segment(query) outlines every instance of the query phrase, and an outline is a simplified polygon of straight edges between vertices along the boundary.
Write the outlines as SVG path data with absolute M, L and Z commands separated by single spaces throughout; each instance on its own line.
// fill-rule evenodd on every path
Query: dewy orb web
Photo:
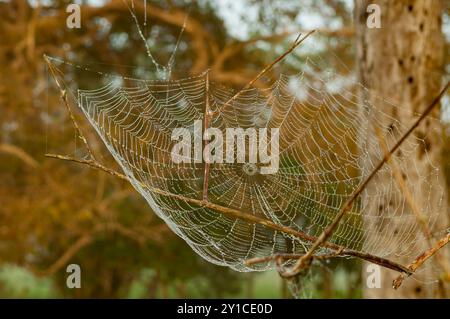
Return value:
M 308 58 L 297 75 L 282 75 L 267 88 L 246 88 L 240 94 L 209 79 L 208 71 L 196 76 L 175 80 L 151 81 L 100 74 L 97 88 L 77 89 L 76 99 L 79 107 L 136 190 L 144 197 L 153 211 L 200 256 L 213 263 L 241 271 L 268 270 L 275 266 L 274 259 L 248 264 L 248 260 L 281 254 L 304 254 L 336 216 L 342 206 L 385 156 L 387 152 L 410 126 L 376 109 L 366 101 L 359 99 L 357 93 L 366 89 L 350 78 L 342 76 L 328 69 L 323 61 Z M 428 176 L 422 176 L 413 154 L 422 151 L 427 158 L 425 136 L 411 134 L 373 178 L 338 225 L 330 239 L 314 253 L 318 256 L 336 254 L 351 256 L 368 254 L 395 261 L 404 256 L 414 259 L 419 252 L 412 248 L 417 241 L 427 241 L 419 236 L 421 226 L 398 178 L 399 171 L 412 197 L 419 193 L 443 200 L 444 192 L 434 180 L 440 178 L 437 166 Z M 259 164 L 228 162 L 204 164 L 193 161 L 173 162 L 171 152 L 175 142 L 171 137 L 173 129 L 186 128 L 195 135 L 194 123 L 206 121 L 208 127 L 218 128 L 224 135 L 227 128 L 258 128 L 279 129 L 279 167 L 273 174 L 261 174 Z M 432 225 L 441 211 L 440 207 L 431 207 L 432 200 L 422 203 L 418 209 L 428 225 Z M 50 57 L 51 64 L 71 66 L 81 72 L 87 72 L 84 68 Z M 421 181 L 413 185 L 406 183 L 413 176 Z M 393 221 L 402 221 L 401 227 L 392 230 Z M 294 262 L 286 257 L 281 263 L 290 265 Z
M 231 89 L 209 82 L 210 109 L 216 114 L 211 119 L 211 126 L 223 130 L 230 127 L 256 127 L 279 128 L 279 170 L 275 173 L 266 175 L 250 173 L 245 164 L 233 163 L 210 164 L 208 198 L 211 203 L 235 209 L 317 237 L 331 221 L 347 198 L 385 154 L 380 138 L 391 142 L 406 129 L 405 125 L 363 103 L 358 103 L 355 94 L 345 87 L 333 94 L 325 88 L 344 81 L 328 71 L 325 78 L 317 71 L 318 65 L 309 59 L 300 75 L 282 76 L 268 89 L 247 89 L 229 105 L 223 106 L 235 94 Z M 78 91 L 78 104 L 132 184 L 145 198 L 153 210 L 200 255 L 211 262 L 232 267 L 237 270 L 269 269 L 272 263 L 263 263 L 248 267 L 243 262 L 252 258 L 284 253 L 303 254 L 311 242 L 267 227 L 224 215 L 220 212 L 176 198 L 154 193 L 150 188 L 155 188 L 188 198 L 201 199 L 205 165 L 192 162 L 177 164 L 171 160 L 171 150 L 175 141 L 171 140 L 172 129 L 183 127 L 193 130 L 194 122 L 204 119 L 206 83 L 206 73 L 198 76 L 174 81 L 128 80 L 129 86 L 123 86 L 115 79 L 96 89 Z M 347 248 L 382 256 L 415 255 L 408 247 L 415 239 L 416 224 L 394 176 L 392 166 L 386 165 L 377 173 L 380 177 L 390 176 L 388 185 L 376 185 L 365 191 L 333 235 L 331 242 Z M 410 155 L 422 148 L 423 140 L 411 135 L 403 145 L 400 152 L 394 156 L 396 164 L 401 169 L 410 164 Z M 423 180 L 423 185 L 409 185 L 412 194 L 427 186 L 430 196 L 443 196 L 443 190 L 434 188 L 432 180 Z M 391 242 L 390 220 L 405 219 L 404 228 L 396 230 L 401 234 L 402 242 Z M 421 209 L 431 225 L 439 211 L 426 206 Z M 387 213 L 382 216 L 369 207 L 378 207 L 383 202 L 390 202 Z M 414 167 L 408 169 L 409 174 L 419 173 Z M 370 223 L 374 226 L 367 230 L 363 223 Z M 292 82 L 299 86 L 294 92 L 291 88 Z

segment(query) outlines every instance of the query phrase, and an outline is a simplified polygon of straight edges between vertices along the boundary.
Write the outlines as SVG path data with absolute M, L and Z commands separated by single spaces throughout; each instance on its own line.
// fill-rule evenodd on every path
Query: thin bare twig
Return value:
M 436 245 L 420 255 L 408 266 L 408 268 L 410 272 L 409 274 L 405 273 L 401 273 L 393 282 L 393 287 L 394 289 L 398 289 L 402 283 L 404 279 L 412 274 L 423 264 L 436 253 L 447 244 L 450 240 L 450 231 L 446 236 L 441 239 Z
M 317 238 L 300 231 L 281 225 L 276 224 L 271 221 L 246 212 L 212 203 L 208 201 L 186 197 L 178 194 L 174 194 L 158 188 L 151 187 L 142 183 L 139 183 L 140 186 L 147 189 L 153 193 L 173 198 L 187 202 L 219 212 L 223 215 L 244 220 L 252 224 L 257 224 L 262 225 L 273 230 L 279 231 L 296 237 L 304 241 L 313 242 L 317 240 Z M 353 256 L 399 272 L 404 272 L 409 273 L 408 268 L 400 264 L 384 258 L 350 249 L 330 242 L 322 242 L 322 246 L 333 250 L 341 256 Z M 77 159 L 72 157 L 54 154 L 46 154 L 47 157 L 84 164 L 96 169 L 101 170 L 113 176 L 130 182 L 130 179 L 125 175 L 111 169 L 94 160 Z
M 78 135 L 78 136 L 82 141 L 86 148 L 91 159 L 95 159 L 95 158 L 91 149 L 86 139 L 78 125 L 74 115 L 69 105 L 67 97 L 67 93 L 66 88 L 63 88 L 63 84 L 59 81 L 57 76 L 56 74 L 56 70 L 54 66 L 49 59 L 47 55 L 44 55 L 44 58 L 48 66 L 52 76 L 59 89 L 61 93 L 61 98 L 70 116 L 73 125 Z
M 291 260 L 298 259 L 304 256 L 304 254 L 273 254 L 275 255 L 271 255 L 263 257 L 257 257 L 249 259 L 244 262 L 247 266 L 251 266 L 260 263 L 268 262 L 273 261 L 279 259 Z M 341 251 L 336 251 L 335 253 L 327 254 L 315 255 L 313 258 L 316 260 L 324 260 L 334 258 L 340 256 L 343 250 L 339 250 Z
M 213 115 L 210 109 L 209 100 L 209 71 L 206 72 L 205 87 L 205 104 L 203 126 L 203 132 L 207 132 L 206 131 L 209 127 Z M 204 173 L 203 190 L 202 199 L 206 201 L 208 200 L 208 191 L 210 162 L 209 161 L 205 161 L 204 168 Z M 201 139 L 203 140 L 203 149 L 205 149 L 205 145 L 206 143 L 205 139 Z
M 333 220 L 331 224 L 327 226 L 305 255 L 297 261 L 297 263 L 290 269 L 281 275 L 284 277 L 292 277 L 298 274 L 304 267 L 308 267 L 313 256 L 314 251 L 321 246 L 323 242 L 327 241 L 332 235 L 335 229 L 346 214 L 351 208 L 354 202 L 378 172 L 390 158 L 391 156 L 402 144 L 419 125 L 431 112 L 449 88 L 450 82 L 447 82 L 444 88 L 436 98 L 429 104 L 425 110 L 412 126 L 407 131 L 396 143 L 383 158 L 369 175 L 352 194 L 348 200 L 344 203 L 339 212 Z
M 301 38 L 301 34 L 299 34 L 290 48 L 268 65 L 262 70 L 237 93 L 229 99 L 226 103 L 221 106 L 221 109 L 225 108 L 245 91 L 254 85 L 256 81 L 257 81 L 272 68 L 276 64 L 282 60 L 294 50 L 305 40 L 312 34 L 317 30 L 310 30 L 305 36 Z M 221 111 L 217 109 L 214 113 Z

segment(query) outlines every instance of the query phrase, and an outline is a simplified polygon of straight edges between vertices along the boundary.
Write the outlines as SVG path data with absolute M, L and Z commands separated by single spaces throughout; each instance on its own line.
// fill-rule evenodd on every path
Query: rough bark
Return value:
M 361 93 L 361 98 L 369 100 L 373 106 L 399 120 L 406 125 L 414 120 L 414 114 L 420 112 L 438 94 L 442 84 L 442 74 L 444 59 L 444 40 L 441 28 L 442 24 L 443 0 L 425 0 L 355 0 L 355 18 L 357 42 L 357 55 L 361 82 L 368 88 L 370 93 Z M 415 132 L 415 136 L 425 140 L 424 147 L 418 149 L 413 158 L 402 160 L 416 162 L 420 174 L 409 174 L 405 184 L 424 189 L 423 193 L 414 192 L 414 201 L 419 205 L 427 205 L 429 211 L 441 210 L 437 222 L 429 227 L 432 234 L 435 229 L 443 229 L 449 225 L 449 215 L 446 205 L 442 206 L 439 196 L 431 196 L 425 191 L 426 187 L 422 185 L 434 168 L 430 162 L 437 166 L 441 164 L 442 136 L 438 121 L 425 121 Z M 429 272 L 424 271 L 406 280 L 398 290 L 392 289 L 392 280 L 399 274 L 382 268 L 381 275 L 382 288 L 365 288 L 364 295 L 369 298 L 430 298 L 445 295 L 445 284 L 424 284 L 423 281 L 429 282 Z M 369 29 L 366 24 L 368 14 L 366 10 L 370 3 L 378 4 L 381 9 L 381 29 Z M 395 230 L 399 227 L 405 227 L 405 223 L 419 223 L 414 219 L 413 208 L 406 207 L 405 219 L 398 218 L 394 223 L 389 224 L 393 238 L 392 245 L 396 244 Z M 429 247 L 429 242 L 424 234 L 423 227 L 411 226 L 416 230 L 414 251 L 418 254 Z M 371 207 L 373 215 L 390 214 L 378 207 L 389 207 L 389 203 L 383 203 L 377 207 Z M 433 258 L 426 267 L 437 270 L 440 266 L 437 258 Z M 434 186 L 445 188 L 443 175 L 437 180 L 433 180 Z M 389 104 L 380 102 L 378 98 L 387 99 L 400 107 L 395 109 Z M 403 264 L 409 264 L 415 256 L 407 256 L 400 259 Z M 437 108 L 432 117 L 439 117 L 439 112 Z M 373 227 L 372 223 L 367 221 L 367 227 Z M 380 242 L 384 240 L 380 234 Z M 441 260 L 449 258 L 441 256 Z

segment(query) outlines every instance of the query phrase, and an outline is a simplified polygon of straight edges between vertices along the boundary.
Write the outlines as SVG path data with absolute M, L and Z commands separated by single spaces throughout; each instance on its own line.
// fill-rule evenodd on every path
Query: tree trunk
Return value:
M 441 28 L 442 22 L 443 0 L 355 0 L 355 24 L 357 32 L 357 50 L 360 80 L 369 91 L 360 93 L 361 99 L 369 101 L 372 106 L 396 119 L 408 126 L 417 118 L 414 114 L 419 113 L 437 96 L 441 88 L 444 57 L 444 39 Z M 441 187 L 445 190 L 445 178 L 435 168 L 441 166 L 442 140 L 442 132 L 438 122 L 426 120 L 414 131 L 414 137 L 423 139 L 425 146 L 419 147 L 412 158 L 402 158 L 403 163 L 415 164 L 417 172 L 409 174 L 401 173 L 406 183 L 414 188 L 413 199 L 427 214 L 439 209 L 440 213 L 435 225 L 428 225 L 430 232 L 445 229 L 449 224 L 449 216 L 446 204 L 446 197 L 438 197 L 436 191 L 430 192 L 429 184 L 425 185 L 432 173 L 434 178 L 431 182 L 434 188 Z M 392 289 L 392 280 L 399 274 L 393 271 L 381 269 L 381 288 L 367 288 L 364 281 L 364 296 L 368 298 L 432 298 L 438 296 L 442 297 L 445 292 L 444 284 L 423 284 L 430 281 L 430 273 L 423 271 L 406 280 L 398 290 Z M 412 211 L 414 209 L 405 205 L 402 217 L 393 219 L 386 230 L 377 235 L 380 242 L 386 241 L 386 235 L 389 230 L 390 245 L 400 245 L 402 239 L 396 236 L 396 230 L 410 223 L 420 224 Z M 415 254 L 402 257 L 396 256 L 396 260 L 407 265 L 420 253 L 430 247 L 430 241 L 426 239 L 422 226 L 410 226 L 415 231 L 413 243 Z M 366 23 L 370 13 L 366 13 L 368 5 L 373 3 L 379 5 L 381 12 L 381 28 L 368 28 Z M 375 208 L 370 206 L 370 215 L 392 214 L 388 210 L 392 203 L 377 203 Z M 440 269 L 439 258 L 434 257 L 428 262 L 427 269 Z M 378 179 L 378 185 L 369 185 L 369 189 L 383 185 L 389 185 L 392 181 Z M 379 98 L 388 100 L 395 104 L 398 108 L 382 102 Z M 366 221 L 366 227 L 374 227 L 374 221 Z M 437 108 L 432 115 L 439 119 L 439 112 Z M 401 164 L 403 170 L 412 166 Z M 446 259 L 441 250 L 441 262 Z M 365 272 L 365 265 L 363 269 L 363 279 Z M 442 232 L 436 236 L 444 236 Z

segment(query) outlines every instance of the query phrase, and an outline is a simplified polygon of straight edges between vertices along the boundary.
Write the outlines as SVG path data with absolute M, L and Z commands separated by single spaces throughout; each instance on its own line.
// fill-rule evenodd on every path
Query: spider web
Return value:
M 246 265 L 245 261 L 251 258 L 286 253 L 302 254 L 313 243 L 262 225 L 227 216 L 220 212 L 176 197 L 156 193 L 151 190 L 157 188 L 177 195 L 201 200 L 205 174 L 204 163 L 189 163 L 175 164 L 171 158 L 171 151 L 175 141 L 171 140 L 172 129 L 181 127 L 188 128 L 194 133 L 194 121 L 204 120 L 207 96 L 210 110 L 216 114 L 211 118 L 210 127 L 218 128 L 225 134 L 225 128 L 279 128 L 279 170 L 273 174 L 248 174 L 243 163 L 214 163 L 209 166 L 208 200 L 212 203 L 245 212 L 316 237 L 329 225 L 347 199 L 385 155 L 384 142 L 391 146 L 406 130 L 408 126 L 388 114 L 379 111 L 367 101 L 358 101 L 355 89 L 366 90 L 351 79 L 331 72 L 315 61 L 308 58 L 300 73 L 293 76 L 281 75 L 270 87 L 263 89 L 247 89 L 229 103 L 236 92 L 207 79 L 207 73 L 174 81 L 154 81 L 101 75 L 105 85 L 94 89 L 79 89 L 77 95 L 78 105 L 135 188 L 147 201 L 154 212 L 197 253 L 208 261 L 240 271 L 265 270 L 273 268 L 273 262 Z M 421 204 L 420 211 L 429 225 L 433 225 L 441 210 L 431 204 L 442 201 L 444 191 L 436 181 L 440 178 L 438 168 L 433 166 L 426 152 L 426 136 L 411 135 L 393 156 L 396 166 L 385 165 L 354 204 L 352 209 L 340 223 L 329 241 L 348 248 L 396 260 L 403 256 L 416 256 L 417 241 L 426 241 L 420 235 L 420 225 L 412 212 L 395 175 L 400 170 L 406 179 L 413 178 L 421 182 L 407 186 L 412 195 L 431 199 Z M 426 162 L 434 168 L 424 177 L 415 155 L 424 150 Z M 327 253 L 327 248 L 321 248 L 316 254 Z

